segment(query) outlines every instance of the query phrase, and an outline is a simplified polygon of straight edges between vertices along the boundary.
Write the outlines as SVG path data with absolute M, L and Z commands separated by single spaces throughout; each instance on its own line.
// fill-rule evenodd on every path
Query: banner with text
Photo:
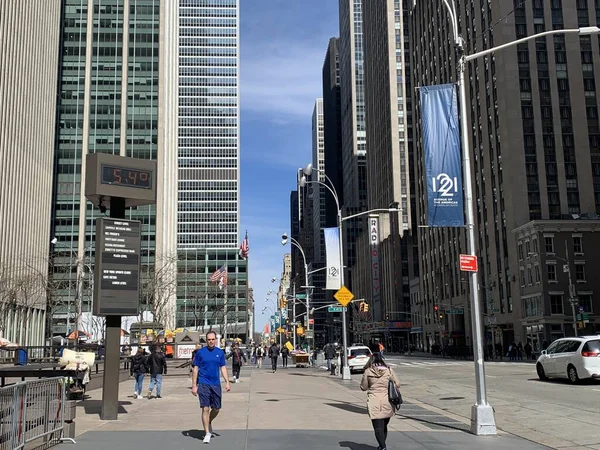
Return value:
M 339 246 L 340 242 L 339 229 L 336 227 L 324 229 L 324 234 L 326 250 L 326 262 L 327 266 L 326 283 L 326 290 L 339 290 L 341 287 L 341 279 L 340 275 L 341 265 L 340 250 Z
M 464 219 L 461 156 L 456 89 L 454 84 L 421 87 L 420 91 L 426 175 L 428 202 L 428 225 L 432 227 L 464 227 Z

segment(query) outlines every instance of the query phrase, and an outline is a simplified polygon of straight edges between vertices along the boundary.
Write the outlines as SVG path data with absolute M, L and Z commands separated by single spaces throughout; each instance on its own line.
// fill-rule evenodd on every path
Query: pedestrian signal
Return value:
M 364 305 L 364 312 L 368 312 L 369 310 L 369 304 L 365 302 Z

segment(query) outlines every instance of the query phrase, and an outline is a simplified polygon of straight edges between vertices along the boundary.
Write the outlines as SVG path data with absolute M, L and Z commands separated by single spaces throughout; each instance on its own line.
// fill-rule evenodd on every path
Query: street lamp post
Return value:
M 337 210 L 337 220 L 339 232 L 340 275 L 340 285 L 344 287 L 344 264 L 343 233 L 343 221 L 376 212 L 395 212 L 399 210 L 395 208 L 379 209 L 375 209 L 343 217 L 338 195 L 334 185 L 324 171 L 312 168 L 312 164 L 308 164 L 303 170 L 304 175 L 300 181 L 300 188 L 310 183 L 319 184 L 325 187 L 332 195 L 335 201 Z M 347 308 L 342 308 L 342 337 L 343 357 L 342 380 L 351 380 L 351 373 L 348 365 L 347 344 Z M 331 186 L 321 181 L 317 180 L 308 181 L 305 177 L 311 175 L 313 170 L 321 173 Z
M 473 60 L 490 54 L 502 49 L 510 47 L 538 38 L 551 35 L 577 33 L 581 35 L 596 34 L 600 33 L 600 27 L 583 27 L 578 29 L 556 30 L 547 31 L 520 39 L 472 54 L 466 55 L 464 47 L 465 42 L 459 34 L 457 9 L 454 0 L 442 0 L 449 14 L 452 27 L 455 46 L 459 60 L 458 65 L 458 76 L 460 107 L 459 119 L 461 128 L 461 134 L 464 187 L 464 194 L 466 206 L 467 249 L 469 255 L 476 256 L 475 242 L 473 190 L 472 186 L 468 121 L 467 116 L 465 73 L 466 63 Z M 478 435 L 493 435 L 497 434 L 493 408 L 487 401 L 482 342 L 482 334 L 477 273 L 472 271 L 470 275 L 471 309 L 471 316 L 473 332 L 473 344 L 476 386 L 476 402 L 471 411 L 471 433 Z
M 306 289 L 306 323 L 305 325 L 306 331 L 310 331 L 310 316 L 309 312 L 310 308 L 310 288 L 309 284 L 308 275 L 309 275 L 307 262 L 304 250 L 298 241 L 292 237 L 288 237 L 287 234 L 283 234 L 281 244 L 286 246 L 288 238 L 290 240 L 291 244 L 298 248 L 301 254 L 303 259 L 305 280 L 306 286 L 303 287 Z M 295 317 L 295 307 L 296 299 L 294 294 L 293 302 L 294 314 Z M 308 344 L 307 351 L 310 352 L 310 344 Z M 294 348 L 296 348 L 295 345 L 295 333 L 294 336 Z

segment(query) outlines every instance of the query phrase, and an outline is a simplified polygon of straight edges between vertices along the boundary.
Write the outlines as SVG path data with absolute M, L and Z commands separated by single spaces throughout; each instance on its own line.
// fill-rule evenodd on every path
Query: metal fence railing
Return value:
M 44 379 L 19 383 L 0 389 L 0 450 L 16 450 L 23 449 L 25 445 L 39 440 L 40 444 L 49 444 L 64 441 L 76 442 L 72 439 L 64 437 L 65 419 L 65 405 L 66 395 L 65 384 L 62 377 Z

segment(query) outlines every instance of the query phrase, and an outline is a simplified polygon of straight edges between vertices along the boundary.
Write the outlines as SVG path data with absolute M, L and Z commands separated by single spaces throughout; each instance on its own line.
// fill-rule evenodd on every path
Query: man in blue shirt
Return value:
M 212 426 L 212 422 L 217 416 L 221 408 L 221 399 L 222 393 L 221 389 L 220 376 L 222 375 L 225 380 L 225 390 L 230 392 L 230 386 L 224 352 L 216 346 L 217 338 L 215 331 L 210 331 L 206 334 L 207 346 L 197 351 L 194 360 L 194 364 L 192 380 L 192 394 L 199 397 L 200 406 L 202 410 L 202 421 L 205 433 L 203 442 L 208 444 L 213 434 Z

